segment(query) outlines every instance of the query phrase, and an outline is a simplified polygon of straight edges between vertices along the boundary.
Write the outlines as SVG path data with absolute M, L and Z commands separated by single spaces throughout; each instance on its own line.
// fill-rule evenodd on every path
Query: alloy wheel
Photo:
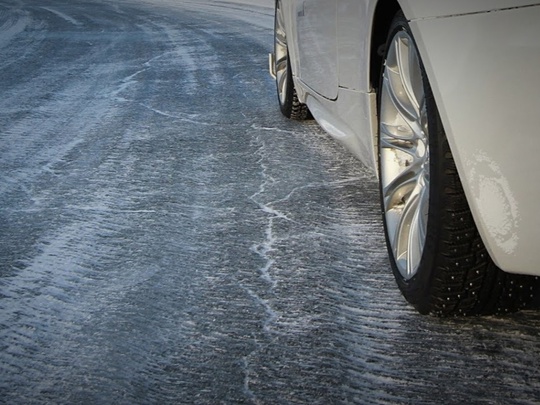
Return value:
M 429 207 L 430 172 L 429 161 L 428 123 L 422 72 L 417 50 L 413 40 L 406 31 L 398 31 L 390 42 L 383 74 L 380 105 L 380 129 L 379 148 L 381 185 L 385 224 L 389 243 L 398 269 L 404 279 L 408 280 L 415 276 L 419 268 L 425 244 Z

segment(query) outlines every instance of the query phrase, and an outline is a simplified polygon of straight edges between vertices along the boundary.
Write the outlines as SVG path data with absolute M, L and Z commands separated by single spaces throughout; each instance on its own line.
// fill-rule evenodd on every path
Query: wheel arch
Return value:
M 401 8 L 397 0 L 380 0 L 376 3 L 371 20 L 371 34 L 369 46 L 369 69 L 368 76 L 370 92 L 376 94 L 372 99 L 371 115 L 373 124 L 371 144 L 373 148 L 372 150 L 373 168 L 377 176 L 379 176 L 378 135 L 378 112 L 377 101 L 379 92 L 383 62 L 383 57 L 389 30 L 395 15 Z
M 397 0 L 380 0 L 377 3 L 374 13 L 372 23 L 371 45 L 370 58 L 370 76 L 369 74 L 371 88 L 377 93 L 380 85 L 380 76 L 382 67 L 384 50 L 386 43 L 389 30 L 393 19 L 395 15 L 401 8 Z

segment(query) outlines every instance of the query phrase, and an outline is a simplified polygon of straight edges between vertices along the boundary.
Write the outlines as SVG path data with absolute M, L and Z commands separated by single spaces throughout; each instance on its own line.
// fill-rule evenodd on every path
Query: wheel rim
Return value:
M 418 271 L 426 239 L 429 202 L 429 192 L 430 182 L 429 165 L 428 122 L 425 101 L 425 95 L 421 68 L 416 48 L 412 39 L 405 31 L 400 31 L 394 37 L 390 44 L 384 69 L 381 97 L 379 138 L 381 187 L 387 236 L 398 270 L 405 279 L 411 279 Z
M 288 52 L 283 10 L 280 1 L 278 1 L 276 6 L 275 29 L 275 69 L 279 100 L 281 104 L 285 103 L 287 95 L 288 73 Z

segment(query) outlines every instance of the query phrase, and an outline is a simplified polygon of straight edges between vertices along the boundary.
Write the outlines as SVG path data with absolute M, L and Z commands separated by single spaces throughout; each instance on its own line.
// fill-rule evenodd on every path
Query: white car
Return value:
M 376 171 L 380 184 L 382 213 L 391 265 L 399 287 L 407 300 L 421 312 L 444 316 L 500 313 L 526 308 L 538 299 L 540 268 L 540 187 L 537 168 L 540 157 L 540 1 L 527 0 L 276 0 L 275 47 L 270 57 L 270 71 L 276 79 L 279 104 L 284 116 L 295 119 L 305 119 L 311 116 L 330 134 L 346 145 L 362 162 Z

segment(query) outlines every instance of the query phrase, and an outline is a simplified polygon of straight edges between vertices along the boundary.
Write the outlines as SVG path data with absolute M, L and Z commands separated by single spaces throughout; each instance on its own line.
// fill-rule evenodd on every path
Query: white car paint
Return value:
M 540 140 L 537 122 L 540 109 L 540 82 L 537 78 L 540 62 L 540 2 L 527 0 L 482 0 L 468 1 L 400 0 L 400 4 L 410 22 L 429 79 L 472 212 L 484 242 L 496 264 L 505 271 L 524 274 L 540 275 L 540 250 L 536 247 L 540 236 L 540 219 L 536 202 L 540 196 L 540 182 L 535 179 L 536 160 L 540 153 Z M 324 129 L 350 149 L 364 163 L 376 171 L 377 165 L 376 139 L 377 132 L 376 95 L 370 83 L 369 70 L 373 18 L 377 0 L 338 0 L 334 2 L 318 0 L 286 0 L 283 5 L 288 8 L 288 35 L 295 40 L 290 44 L 291 62 L 299 99 L 308 104 L 314 116 Z M 317 34 L 302 33 L 300 52 L 298 46 L 299 37 L 294 36 L 307 13 L 316 13 L 309 18 L 317 24 Z M 299 60 L 309 53 L 310 65 L 299 68 Z M 315 62 L 326 69 L 307 69 Z M 326 3 L 326 8 L 312 8 Z
M 319 94 L 329 99 L 336 99 L 338 94 L 338 66 L 335 62 L 337 55 L 337 7 L 338 3 L 325 0 L 310 0 L 296 3 L 297 26 L 296 27 L 299 61 L 302 61 L 298 66 L 298 76 L 307 83 Z
M 511 272 L 540 275 L 540 250 L 537 245 L 540 238 L 540 219 L 537 201 L 540 196 L 540 182 L 535 178 L 540 146 L 538 116 L 540 109 L 540 82 L 537 77 L 540 64 L 540 6 L 486 13 L 473 14 L 451 18 L 420 20 L 411 23 L 424 61 L 464 188 L 477 225 L 491 256 L 502 269 Z
M 538 4 L 538 1 L 530 0 L 459 0 L 445 1 L 441 0 L 437 1 L 431 0 L 400 0 L 399 3 L 405 14 L 410 20 L 438 17 L 442 17 L 455 16 L 478 13 L 489 12 L 499 10 L 506 10 Z

